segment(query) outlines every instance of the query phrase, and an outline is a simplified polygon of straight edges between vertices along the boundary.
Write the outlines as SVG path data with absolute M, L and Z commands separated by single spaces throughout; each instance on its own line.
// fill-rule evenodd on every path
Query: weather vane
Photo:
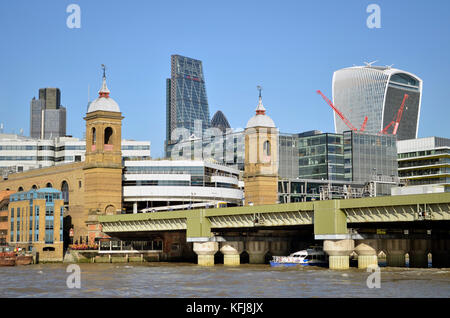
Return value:
M 257 88 L 259 92 L 259 96 L 261 99 L 261 94 L 262 88 L 259 84 L 257 87 Z
M 106 66 L 103 64 L 101 64 L 101 66 L 103 70 L 103 76 L 105 79 L 106 75 L 105 74 L 106 70 Z

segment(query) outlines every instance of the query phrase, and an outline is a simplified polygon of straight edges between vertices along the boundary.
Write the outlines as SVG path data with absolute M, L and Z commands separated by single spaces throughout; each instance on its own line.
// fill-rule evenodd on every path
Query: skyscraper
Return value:
M 196 120 L 201 121 L 203 130 L 210 128 L 210 117 L 205 85 L 202 62 L 198 60 L 178 55 L 171 55 L 171 78 L 166 80 L 166 146 L 170 144 L 174 138 L 172 134 L 175 128 L 186 128 L 191 136 L 194 132 L 194 124 Z
M 401 105 L 405 94 L 409 94 L 397 132 L 397 139 L 400 140 L 417 138 L 422 91 L 422 80 L 411 73 L 390 67 L 374 66 L 368 64 L 364 66 L 358 66 L 346 68 L 336 71 L 333 76 L 333 103 L 354 126 L 358 128 L 363 124 L 366 115 L 368 119 L 365 130 L 368 133 L 376 134 L 394 120 Z M 335 133 L 342 133 L 349 128 L 335 113 Z
M 221 112 L 223 111 L 218 110 L 214 115 L 211 120 L 211 127 L 214 127 L 219 128 L 222 132 L 226 132 L 226 130 L 231 128 L 229 123 L 227 119 L 223 113 Z
M 38 139 L 49 139 L 66 135 L 66 108 L 60 105 L 60 90 L 57 88 L 43 88 L 39 90 L 39 99 L 33 98 L 30 105 L 30 137 Z

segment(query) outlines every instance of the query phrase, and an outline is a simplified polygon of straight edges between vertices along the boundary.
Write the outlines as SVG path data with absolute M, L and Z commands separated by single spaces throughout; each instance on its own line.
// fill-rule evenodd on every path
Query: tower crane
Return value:
M 359 130 L 357 128 L 353 126 L 347 118 L 343 115 L 341 111 L 335 107 L 331 101 L 319 90 L 317 90 L 317 93 L 322 96 L 322 97 L 335 112 L 344 122 L 351 130 L 355 131 Z M 363 123 L 360 129 L 360 131 L 364 131 L 365 129 L 368 118 L 366 115 Z
M 379 135 L 383 134 L 387 134 L 387 129 L 393 125 L 394 125 L 392 135 L 396 135 L 403 112 L 406 99 L 408 99 L 409 95 L 408 94 L 404 94 L 403 100 L 401 105 L 394 120 L 389 123 L 383 130 L 378 133 Z

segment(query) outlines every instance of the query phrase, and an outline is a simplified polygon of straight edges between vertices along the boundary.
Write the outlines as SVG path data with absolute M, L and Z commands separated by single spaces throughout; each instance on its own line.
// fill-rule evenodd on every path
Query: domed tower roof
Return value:
M 109 96 L 110 92 L 106 84 L 106 80 L 105 69 L 104 65 L 102 65 L 103 69 L 103 78 L 102 87 L 99 92 L 99 97 L 93 101 L 89 103 L 87 113 L 89 113 L 97 111 L 101 111 L 120 112 L 120 110 L 118 104 L 110 97 Z
M 261 127 L 276 128 L 276 127 L 273 121 L 269 116 L 265 114 L 266 111 L 262 103 L 261 90 L 260 91 L 259 97 L 259 101 L 258 105 L 256 109 L 256 115 L 253 116 L 248 122 L 246 128 L 259 127 Z
M 220 110 L 216 112 L 212 118 L 211 122 L 211 126 L 214 127 L 221 129 L 224 133 L 227 129 L 231 128 L 229 123 L 227 119 L 223 113 Z

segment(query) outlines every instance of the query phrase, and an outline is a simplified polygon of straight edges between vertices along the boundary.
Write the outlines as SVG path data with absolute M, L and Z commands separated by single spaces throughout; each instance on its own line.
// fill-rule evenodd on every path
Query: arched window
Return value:
M 68 204 L 69 202 L 69 187 L 67 182 L 65 181 L 63 181 L 61 187 L 62 195 L 63 201 L 64 199 L 64 204 Z
M 18 192 L 22 192 L 23 191 L 23 187 L 21 185 L 18 189 Z
M 111 145 L 113 141 L 112 139 L 113 131 L 111 127 L 107 127 L 105 130 L 104 139 L 104 144 L 106 144 Z
M 33 185 L 32 188 L 32 190 L 37 190 L 38 189 L 37 185 Z
M 92 145 L 95 145 L 96 143 L 96 130 L 95 128 L 96 127 L 92 128 Z
M 46 188 L 52 188 L 53 187 L 51 183 L 47 183 L 46 186 Z
M 270 142 L 267 140 L 266 140 L 263 145 L 263 149 L 264 153 L 266 156 L 270 156 L 271 155 Z

